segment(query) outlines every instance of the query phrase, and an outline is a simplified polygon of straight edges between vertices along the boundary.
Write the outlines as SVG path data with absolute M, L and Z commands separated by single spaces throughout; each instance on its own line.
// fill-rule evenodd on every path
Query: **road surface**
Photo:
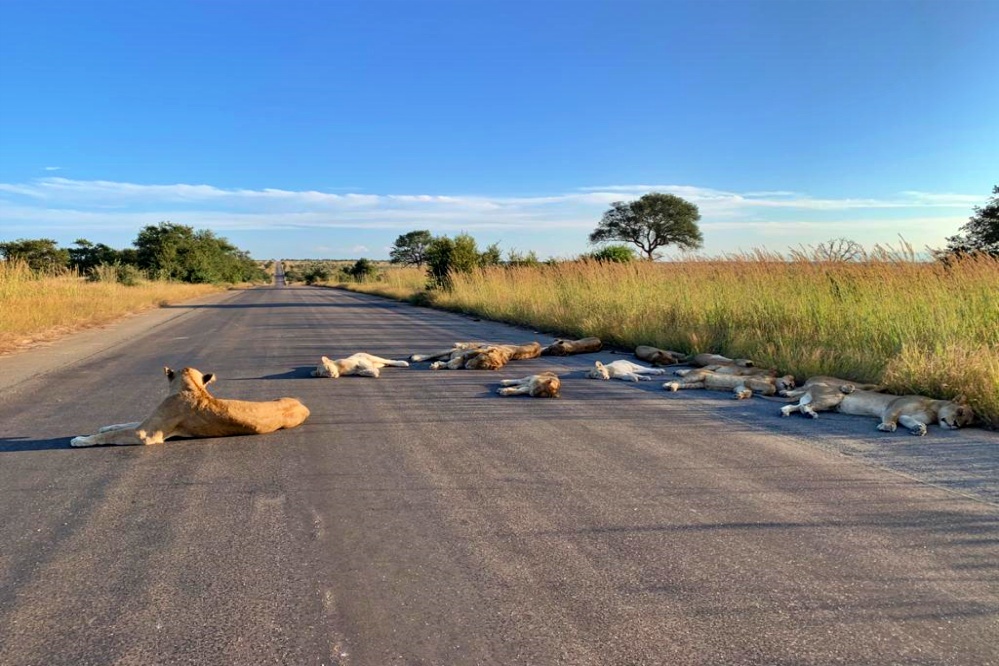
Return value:
M 666 394 L 656 382 L 633 384 L 585 380 L 581 369 L 611 354 L 517 362 L 498 372 L 430 372 L 425 365 L 384 369 L 381 378 L 314 379 L 308 373 L 323 354 L 337 358 L 360 350 L 397 359 L 462 340 L 550 341 L 533 331 L 334 290 L 298 287 L 233 292 L 156 312 L 0 361 L 0 665 L 302 664 L 393 665 L 536 664 L 968 664 L 999 664 L 999 434 L 973 429 L 915 437 L 877 433 L 874 421 L 841 415 L 780 419 L 775 403 L 700 391 Z M 160 446 L 69 449 L 70 437 L 145 416 L 165 394 L 164 364 L 217 373 L 216 396 L 246 399 L 298 396 L 312 409 L 311 418 L 299 429 L 255 437 L 172 441 Z M 495 396 L 499 378 L 522 376 L 547 368 L 565 372 L 561 401 Z

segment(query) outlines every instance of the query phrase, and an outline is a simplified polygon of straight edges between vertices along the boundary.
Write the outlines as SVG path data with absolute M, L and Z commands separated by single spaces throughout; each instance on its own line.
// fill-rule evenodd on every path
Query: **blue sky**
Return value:
M 999 59 L 995 44 L 999 0 L 708 2 L 541 0 L 198 1 L 0 0 L 0 239 L 51 237 L 66 245 L 79 238 L 127 247 L 142 226 L 165 220 L 214 230 L 258 257 L 384 258 L 398 234 L 426 228 L 437 234 L 471 233 L 481 244 L 566 258 L 589 250 L 586 239 L 610 204 L 657 190 L 677 194 L 699 205 L 707 255 L 762 247 L 778 251 L 844 237 L 863 243 L 941 247 L 999 182 Z

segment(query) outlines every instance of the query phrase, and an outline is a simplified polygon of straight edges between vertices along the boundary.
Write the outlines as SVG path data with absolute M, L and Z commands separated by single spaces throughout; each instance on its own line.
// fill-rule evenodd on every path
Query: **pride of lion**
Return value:
M 879 418 L 878 431 L 894 432 L 900 424 L 914 435 L 926 435 L 927 426 L 935 423 L 946 430 L 972 425 L 975 415 L 965 399 L 940 400 L 918 395 L 894 395 L 883 391 L 881 386 L 825 376 L 810 377 L 797 389 L 793 375 L 780 375 L 775 368 L 759 368 L 751 359 L 735 359 L 715 354 L 687 354 L 641 345 L 633 351 L 636 358 L 652 365 L 645 365 L 624 359 L 606 363 L 597 360 L 585 374 L 585 378 L 639 382 L 668 374 L 667 366 L 688 366 L 672 371 L 676 378 L 665 381 L 661 388 L 671 392 L 687 389 L 729 390 L 737 400 L 759 395 L 769 397 L 780 395 L 790 403 L 780 409 L 781 417 L 799 413 L 816 419 L 820 410 Z M 170 392 L 144 421 L 106 426 L 93 435 L 72 438 L 71 447 L 159 444 L 172 437 L 202 438 L 262 434 L 301 425 L 311 413 L 298 399 L 288 397 L 259 402 L 216 398 L 206 388 L 217 378 L 189 366 L 178 372 L 165 368 Z M 519 344 L 488 342 L 456 342 L 449 348 L 425 354 L 411 354 L 409 361 L 388 359 L 361 351 L 336 360 L 323 355 L 311 376 L 333 378 L 350 375 L 378 378 L 383 367 L 409 367 L 411 363 L 428 362 L 431 370 L 500 370 L 513 361 L 596 352 L 604 348 L 600 338 L 591 337 L 578 340 L 559 339 L 544 347 L 537 341 Z M 558 373 L 546 371 L 515 379 L 502 379 L 498 395 L 560 398 L 562 382 Z

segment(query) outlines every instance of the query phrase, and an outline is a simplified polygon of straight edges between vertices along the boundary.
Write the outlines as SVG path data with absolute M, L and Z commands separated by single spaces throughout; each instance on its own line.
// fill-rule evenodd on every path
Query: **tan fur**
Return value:
M 882 420 L 877 429 L 893 433 L 900 423 L 914 435 L 920 436 L 926 433 L 928 424 L 936 422 L 944 429 L 957 429 L 971 424 L 974 419 L 973 411 L 964 401 L 963 396 L 952 400 L 939 400 L 917 395 L 898 396 L 876 391 L 879 387 L 873 384 L 857 384 L 837 378 L 820 376 L 807 379 L 801 389 L 783 392 L 786 397 L 799 398 L 798 403 L 781 408 L 781 416 L 789 416 L 796 411 L 816 419 L 819 411 L 838 411 L 846 414 L 877 417 Z
M 718 373 L 703 368 L 689 372 L 681 381 L 673 381 L 664 383 L 662 388 L 673 392 L 683 389 L 697 389 L 728 390 L 733 391 L 735 399 L 745 399 L 751 397 L 755 393 L 767 396 L 775 395 L 778 390 L 793 387 L 794 383 L 793 376 L 775 377 L 766 375 L 744 376 Z
M 703 371 L 708 371 L 720 374 L 739 376 L 750 376 L 773 377 L 777 377 L 777 370 L 773 368 L 744 367 L 735 365 L 719 365 L 709 365 L 702 368 L 676 370 L 673 374 L 683 377 L 696 374 Z M 791 383 L 788 388 L 793 388 L 793 377 Z
M 674 365 L 682 363 L 688 356 L 682 353 L 644 345 L 640 345 L 635 348 L 634 354 L 637 358 L 647 362 L 655 366 L 670 365 Z
M 889 432 L 894 432 L 899 424 L 909 429 L 912 435 L 922 436 L 927 433 L 927 424 L 937 422 L 943 429 L 957 429 L 971 424 L 974 419 L 973 413 L 962 397 L 952 400 L 939 400 L 917 395 L 896 396 L 889 394 L 858 390 L 844 396 L 836 408 L 840 413 L 877 417 L 881 419 L 878 430 Z
M 602 347 L 602 341 L 596 337 L 589 337 L 577 340 L 556 339 L 556 341 L 541 350 L 541 355 L 564 356 L 586 353 L 592 353 L 600 351 Z
M 456 355 L 468 350 L 472 350 L 488 346 L 491 343 L 483 342 L 455 342 L 449 349 L 423 354 L 414 354 L 410 356 L 409 361 L 414 362 L 423 362 L 440 360 L 446 358 L 450 360 Z
M 840 403 L 844 395 L 851 393 L 859 389 L 864 390 L 875 391 L 881 388 L 874 384 L 860 384 L 840 378 L 827 376 L 814 376 L 807 379 L 800 388 L 779 391 L 781 396 L 798 399 L 798 403 L 781 407 L 781 416 L 788 416 L 796 411 L 812 418 L 818 418 L 817 411 L 825 411 L 833 409 Z
M 541 352 L 541 345 L 537 341 L 520 345 L 498 344 L 475 348 L 453 351 L 449 361 L 437 361 L 431 364 L 430 368 L 434 370 L 478 369 L 495 370 L 502 368 L 511 361 L 531 359 L 539 357 Z
M 501 385 L 508 388 L 501 388 L 496 391 L 501 396 L 521 395 L 527 395 L 531 397 L 550 398 L 560 398 L 560 379 L 555 373 L 545 372 L 517 379 L 501 380 Z
M 593 368 L 589 370 L 586 376 L 592 379 L 599 379 L 603 380 L 616 379 L 624 381 L 638 381 L 651 380 L 650 375 L 662 375 L 667 373 L 666 369 L 646 367 L 626 360 L 619 360 L 607 364 L 597 361 Z
M 309 409 L 296 399 L 287 397 L 265 402 L 219 399 L 208 393 L 207 385 L 216 380 L 214 374 L 203 374 L 195 368 L 187 367 L 176 373 L 166 366 L 163 370 L 169 381 L 169 394 L 144 421 L 103 427 L 96 435 L 75 437 L 70 446 L 81 447 L 104 445 L 149 445 L 162 443 L 168 438 L 177 436 L 198 438 L 261 434 L 298 426 L 310 415 Z
M 325 356 L 321 357 L 320 365 L 311 373 L 313 377 L 325 377 L 334 378 L 349 375 L 372 377 L 380 377 L 380 368 L 388 366 L 395 367 L 408 367 L 409 365 L 406 361 L 386 359 L 362 352 L 358 352 L 344 359 L 332 360 Z
M 725 366 L 754 367 L 754 361 L 747 359 L 734 359 L 715 354 L 703 353 L 687 358 L 685 362 L 696 367 L 716 366 Z

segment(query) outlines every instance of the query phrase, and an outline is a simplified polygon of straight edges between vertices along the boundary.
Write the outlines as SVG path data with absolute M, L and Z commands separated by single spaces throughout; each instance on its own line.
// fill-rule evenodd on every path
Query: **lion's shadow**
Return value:
M 72 438 L 71 436 L 43 439 L 34 439 L 27 437 L 0 437 L 0 453 L 65 449 L 72 448 L 68 445 Z

